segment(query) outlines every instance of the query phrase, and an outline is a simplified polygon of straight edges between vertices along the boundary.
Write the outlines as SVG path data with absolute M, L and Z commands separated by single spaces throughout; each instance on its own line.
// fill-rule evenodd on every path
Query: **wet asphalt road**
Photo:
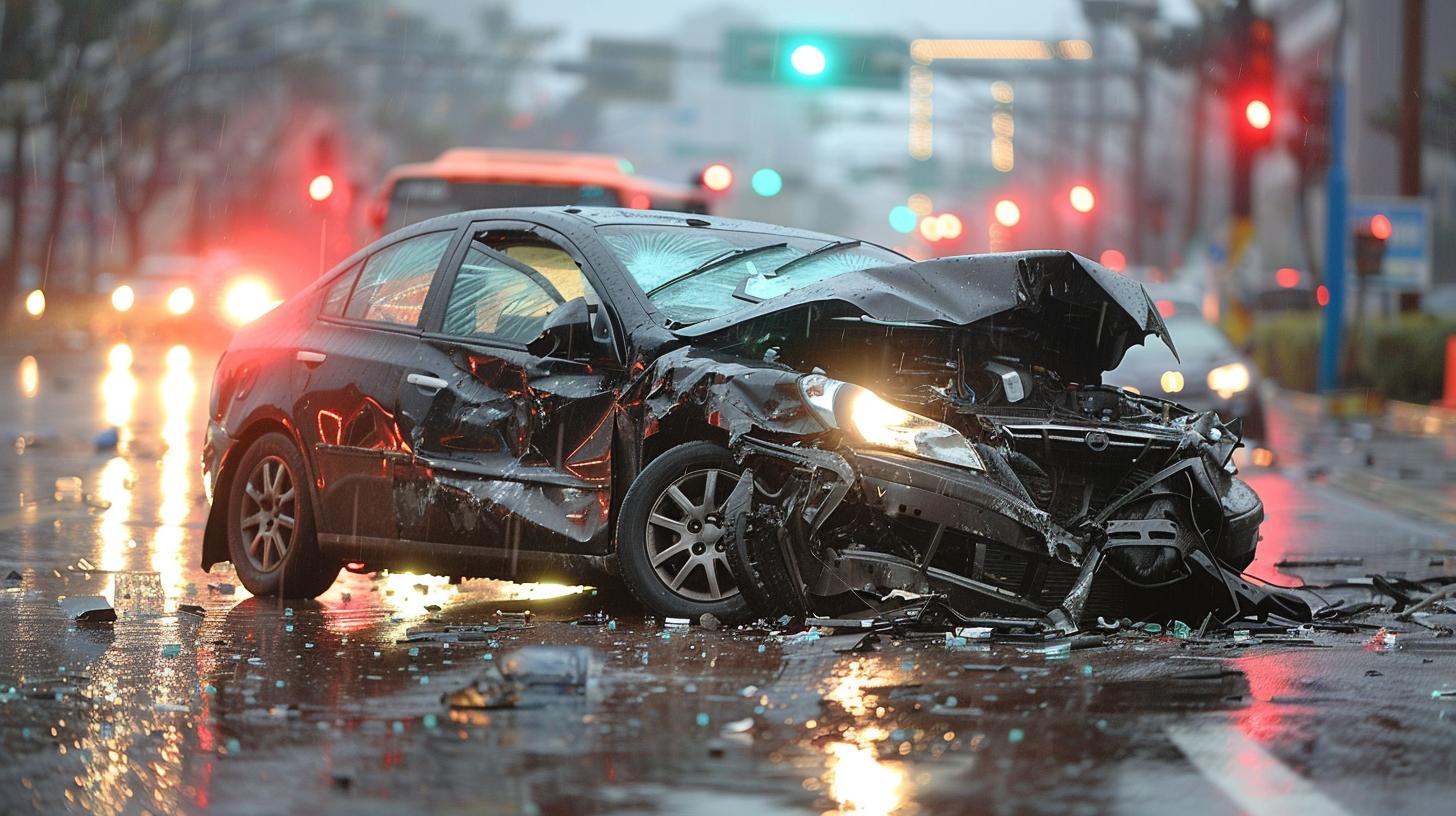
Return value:
M 0 576 L 16 569 L 20 581 L 0 581 L 0 812 L 398 813 L 430 810 L 492 813 L 993 812 L 1072 813 L 1447 813 L 1456 787 L 1456 700 L 1432 694 L 1456 686 L 1456 641 L 1404 623 L 1394 649 L 1374 646 L 1372 632 L 1315 635 L 1316 647 L 1195 645 L 1144 635 L 1054 660 L 1007 645 L 953 651 L 938 643 L 882 641 L 875 652 L 849 655 L 757 631 L 664 633 L 610 587 L 580 593 L 478 580 L 454 586 L 434 577 L 346 575 L 319 602 L 286 604 L 208 588 L 234 579 L 223 566 L 206 576 L 195 565 L 205 511 L 196 459 L 213 356 L 202 349 L 137 348 L 5 357 L 0 433 L 26 442 L 0 454 Z M 1456 573 L 1454 529 L 1373 504 L 1307 474 L 1307 463 L 1338 442 L 1305 443 L 1304 430 L 1276 414 L 1273 438 L 1285 465 L 1251 473 L 1270 514 L 1255 573 L 1284 583 L 1376 572 Z M 451 713 L 440 697 L 530 643 L 589 646 L 597 661 L 593 681 L 581 692 L 541 692 L 516 709 Z M 534 625 L 470 643 L 396 643 L 412 626 L 487 622 L 497 609 L 537 611 Z M 101 594 L 113 598 L 122 618 L 111 625 L 77 625 L 62 616 L 57 597 Z M 1362 557 L 1360 565 L 1284 572 L 1271 566 L 1282 558 Z M 92 438 L 109 424 L 122 428 L 119 449 L 97 452 Z M 572 625 L 572 618 L 601 608 L 614 617 L 616 627 Z M 200 604 L 202 616 L 179 611 L 180 604 Z

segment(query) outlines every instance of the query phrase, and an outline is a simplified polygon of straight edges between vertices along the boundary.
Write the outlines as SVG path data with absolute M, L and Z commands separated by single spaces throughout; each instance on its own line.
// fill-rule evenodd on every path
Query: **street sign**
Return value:
M 677 68 L 675 47 L 668 43 L 655 41 L 614 39 L 597 37 L 590 40 L 586 70 L 589 92 L 595 98 L 609 98 L 645 101 L 666 101 L 672 97 L 674 76 Z
M 1429 286 L 1431 275 L 1432 237 L 1429 202 L 1420 198 L 1380 197 L 1351 197 L 1348 222 L 1350 234 L 1368 229 L 1372 219 L 1382 215 L 1389 219 L 1390 234 L 1385 243 L 1382 274 L 1372 279 L 1384 287 L 1399 289 L 1423 289 Z

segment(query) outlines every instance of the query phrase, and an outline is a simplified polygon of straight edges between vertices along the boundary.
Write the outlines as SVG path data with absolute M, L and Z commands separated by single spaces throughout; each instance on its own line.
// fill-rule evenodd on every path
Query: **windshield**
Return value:
M 868 244 L 848 245 L 784 267 L 791 262 L 838 242 L 798 236 L 697 227 L 608 225 L 597 228 L 600 235 L 657 308 L 679 323 L 689 324 L 744 308 L 753 303 L 846 272 L 904 262 L 908 259 L 886 249 Z M 762 250 L 708 264 L 735 252 L 758 248 Z

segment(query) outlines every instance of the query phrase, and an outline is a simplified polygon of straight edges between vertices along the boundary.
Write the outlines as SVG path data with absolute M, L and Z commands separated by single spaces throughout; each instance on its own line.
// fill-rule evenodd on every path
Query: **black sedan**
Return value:
M 531 580 L 614 572 L 656 614 L 740 620 L 752 614 L 838 609 L 897 591 L 940 594 L 959 610 L 1078 618 L 1104 608 L 1189 602 L 1237 605 L 1226 574 L 1250 562 L 1263 507 L 1230 464 L 1238 439 L 1216 416 L 1099 384 L 1130 346 L 1151 335 L 1172 346 L 1166 328 L 1143 287 L 1070 252 L 1043 252 L 961 257 L 916 263 L 870 243 L 756 223 L 670 213 L 572 207 L 477 211 L 428 220 L 382 238 L 237 335 L 216 370 L 203 458 L 211 505 L 202 552 L 203 568 L 228 560 L 253 593 L 314 596 L 329 588 L 342 564 Z

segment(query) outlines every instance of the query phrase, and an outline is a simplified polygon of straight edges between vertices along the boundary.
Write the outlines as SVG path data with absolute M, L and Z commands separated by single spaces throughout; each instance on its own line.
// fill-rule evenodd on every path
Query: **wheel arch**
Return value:
M 317 508 L 316 484 L 311 460 L 299 434 L 293 424 L 277 416 L 265 415 L 250 420 L 232 441 L 218 469 L 217 477 L 212 490 L 213 501 L 204 530 L 201 565 L 204 572 L 216 564 L 230 560 L 227 539 L 226 521 L 232 481 L 235 476 L 236 464 L 247 450 L 260 438 L 269 433 L 280 433 L 291 439 L 299 451 L 306 470 L 305 476 L 311 500 Z

